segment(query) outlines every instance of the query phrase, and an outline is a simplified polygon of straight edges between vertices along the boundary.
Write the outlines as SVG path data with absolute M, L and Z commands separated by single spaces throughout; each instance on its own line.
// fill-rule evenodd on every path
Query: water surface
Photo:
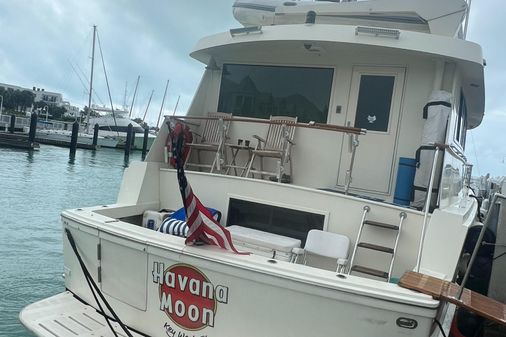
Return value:
M 18 317 L 19 311 L 28 304 L 64 291 L 63 279 L 62 230 L 59 214 L 65 209 L 114 203 L 116 198 L 125 164 L 122 151 L 111 149 L 101 149 L 97 151 L 77 150 L 75 161 L 69 161 L 69 149 L 42 145 L 40 151 L 30 152 L 4 148 L 0 148 L 0 336 L 18 337 L 23 336 L 33 336 L 20 323 Z M 140 160 L 140 153 L 136 153 L 129 159 Z

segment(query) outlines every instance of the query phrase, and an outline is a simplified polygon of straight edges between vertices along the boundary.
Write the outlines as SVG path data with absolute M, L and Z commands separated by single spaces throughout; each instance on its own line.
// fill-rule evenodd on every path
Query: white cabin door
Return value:
M 354 67 L 351 84 L 349 101 L 346 119 L 346 125 L 369 130 L 365 136 L 360 136 L 353 169 L 351 186 L 352 190 L 365 191 L 372 193 L 386 195 L 391 193 L 392 189 L 393 170 L 396 166 L 394 162 L 396 150 L 396 143 L 403 91 L 405 69 L 390 67 Z M 338 185 L 344 186 L 346 174 L 351 160 L 350 144 L 351 140 L 351 135 L 343 144 L 341 165 L 339 172 Z

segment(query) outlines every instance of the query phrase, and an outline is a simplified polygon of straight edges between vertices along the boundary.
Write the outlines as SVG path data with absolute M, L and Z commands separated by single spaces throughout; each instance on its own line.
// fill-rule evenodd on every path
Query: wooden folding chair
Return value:
M 246 178 L 251 174 L 260 174 L 263 180 L 264 175 L 272 177 L 276 177 L 276 181 L 281 182 L 290 182 L 293 175 L 292 167 L 291 148 L 295 143 L 293 142 L 295 131 L 295 125 L 297 122 L 297 117 L 279 116 L 270 116 L 270 123 L 265 140 L 257 135 L 252 136 L 259 141 L 252 153 L 246 174 Z M 278 159 L 276 171 L 264 171 L 263 158 L 269 158 Z M 252 167 L 256 157 L 260 157 L 260 170 L 257 170 Z M 289 163 L 290 169 L 290 175 L 284 175 L 285 168 L 284 167 L 286 163 Z
M 185 167 L 209 168 L 211 173 L 215 170 L 221 171 L 223 165 L 226 161 L 225 141 L 227 137 L 230 121 L 225 119 L 230 119 L 233 114 L 216 112 L 210 112 L 207 116 L 211 119 L 205 120 L 201 135 L 197 134 L 197 140 L 192 143 L 188 144 L 190 150 Z M 201 151 L 214 153 L 214 158 L 211 164 L 202 163 L 200 153 Z M 191 154 L 193 151 L 197 151 L 197 162 L 190 162 Z

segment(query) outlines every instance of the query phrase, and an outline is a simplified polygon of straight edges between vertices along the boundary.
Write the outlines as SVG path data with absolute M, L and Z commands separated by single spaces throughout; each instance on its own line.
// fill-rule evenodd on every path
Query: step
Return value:
M 378 270 L 367 267 L 356 265 L 352 267 L 351 270 L 354 271 L 370 275 L 386 279 L 390 278 L 389 277 L 388 273 L 383 271 Z
M 367 219 L 364 223 L 368 225 L 384 228 L 386 229 L 397 230 L 399 229 L 399 226 L 395 225 L 388 224 L 374 221 L 368 220 Z
M 387 253 L 392 254 L 394 253 L 394 249 L 389 247 L 382 246 L 364 242 L 362 242 L 357 245 L 357 246 L 363 248 L 374 250 Z

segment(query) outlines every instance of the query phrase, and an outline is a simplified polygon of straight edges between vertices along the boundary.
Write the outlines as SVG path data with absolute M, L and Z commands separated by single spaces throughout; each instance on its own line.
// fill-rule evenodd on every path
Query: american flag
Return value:
M 185 141 L 190 138 L 190 134 L 189 129 L 184 127 L 181 123 L 177 123 L 175 127 L 171 131 L 171 136 L 173 155 L 176 164 L 178 181 L 186 214 L 189 229 L 185 244 L 192 245 L 196 242 L 200 241 L 209 244 L 213 244 L 238 254 L 248 254 L 237 251 L 233 244 L 230 232 L 224 227 L 219 224 L 213 217 L 211 213 L 194 194 L 192 189 L 186 178 L 184 171 L 184 160 L 185 155 L 183 151 Z

